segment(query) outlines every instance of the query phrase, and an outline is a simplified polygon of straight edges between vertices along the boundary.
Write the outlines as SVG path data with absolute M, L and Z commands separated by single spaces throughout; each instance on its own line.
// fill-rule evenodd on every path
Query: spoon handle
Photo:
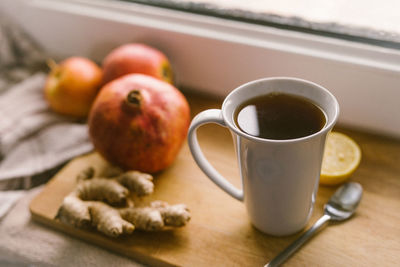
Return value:
M 296 240 L 278 255 L 267 264 L 263 267 L 274 267 L 279 266 L 285 261 L 293 254 L 321 228 L 323 226 L 332 218 L 328 214 L 324 214 L 311 228 L 304 233 Z

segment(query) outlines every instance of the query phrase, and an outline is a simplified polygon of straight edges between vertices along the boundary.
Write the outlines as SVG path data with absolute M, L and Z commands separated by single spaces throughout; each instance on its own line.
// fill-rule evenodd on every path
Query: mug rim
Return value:
M 222 110 L 222 116 L 226 125 L 234 132 L 239 135 L 247 139 L 254 141 L 266 143 L 292 143 L 301 142 L 326 133 L 330 131 L 338 120 L 340 110 L 338 102 L 335 96 L 328 90 L 324 87 L 314 82 L 309 81 L 301 78 L 280 76 L 281 77 L 271 77 L 263 78 L 251 81 L 241 85 L 233 90 L 228 94 L 223 102 L 221 110 Z M 258 137 L 248 134 L 241 130 L 233 123 L 226 117 L 226 109 L 227 103 L 234 94 L 241 90 L 247 90 L 248 87 L 256 83 L 272 81 L 276 81 L 277 80 L 288 80 L 308 84 L 318 88 L 318 89 L 323 91 L 330 96 L 333 101 L 335 112 L 333 117 L 331 121 L 327 123 L 318 131 L 310 135 L 305 136 L 291 139 L 274 139 L 262 138 Z M 329 121 L 327 112 L 321 108 L 326 115 L 327 122 Z M 246 100 L 245 98 L 242 102 Z M 309 99 L 308 97 L 305 98 Z

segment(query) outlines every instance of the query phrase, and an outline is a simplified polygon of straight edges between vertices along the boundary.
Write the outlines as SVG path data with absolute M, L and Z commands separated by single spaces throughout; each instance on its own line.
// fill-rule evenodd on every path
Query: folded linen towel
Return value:
M 44 98 L 43 89 L 46 77 L 45 70 L 47 56 L 34 41 L 21 27 L 0 11 L 0 190 L 27 188 L 42 183 L 62 164 L 71 158 L 91 150 L 92 146 L 88 138 L 86 125 L 56 114 L 50 110 L 48 105 Z
M 23 196 L 25 192 L 21 190 L 16 190 L 14 191 L 5 191 L 1 192 L 0 197 L 0 221 L 3 217 L 12 206 Z
M 66 117 L 58 115 L 51 111 L 43 96 L 43 91 L 46 75 L 43 73 L 38 73 L 11 88 L 6 92 L 0 96 L 0 141 L 0 153 L 3 159 L 0 162 L 0 188 L 7 188 L 6 182 L 9 190 L 13 187 L 28 187 L 32 184 L 31 177 L 52 169 L 72 158 L 92 150 L 92 145 L 88 137 L 86 124 L 76 122 Z M 14 180 L 20 180 L 19 184 Z

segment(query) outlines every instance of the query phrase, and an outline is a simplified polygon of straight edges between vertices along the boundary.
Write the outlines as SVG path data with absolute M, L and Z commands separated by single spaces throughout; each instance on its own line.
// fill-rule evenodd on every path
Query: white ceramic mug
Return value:
M 201 170 L 218 186 L 233 197 L 245 203 L 250 220 L 255 227 L 265 233 L 278 236 L 292 234 L 302 229 L 307 223 L 312 212 L 319 183 L 319 179 L 326 136 L 336 122 L 339 114 L 339 106 L 337 101 L 331 93 L 320 85 L 300 79 L 283 77 L 256 80 L 245 84 L 235 89 L 225 98 L 221 110 L 217 109 L 206 110 L 200 113 L 192 120 L 189 130 L 188 137 L 189 147 L 194 158 Z M 247 134 L 238 128 L 234 121 L 235 110 L 245 101 L 258 96 L 265 95 L 272 92 L 280 92 L 304 97 L 317 105 L 324 111 L 326 118 L 326 124 L 322 129 L 311 135 L 295 139 L 281 140 L 264 139 Z M 236 188 L 217 172 L 204 156 L 199 146 L 196 133 L 197 127 L 207 123 L 216 123 L 228 128 L 232 133 L 242 181 L 242 190 Z

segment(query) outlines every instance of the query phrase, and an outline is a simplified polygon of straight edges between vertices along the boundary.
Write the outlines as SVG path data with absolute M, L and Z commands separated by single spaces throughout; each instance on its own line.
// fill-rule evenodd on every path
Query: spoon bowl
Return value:
M 351 217 L 354 213 L 361 199 L 363 190 L 360 184 L 353 182 L 349 182 L 340 187 L 334 194 L 330 199 L 326 205 L 325 203 L 324 209 L 324 213 L 330 216 L 332 221 L 342 221 L 347 219 Z

